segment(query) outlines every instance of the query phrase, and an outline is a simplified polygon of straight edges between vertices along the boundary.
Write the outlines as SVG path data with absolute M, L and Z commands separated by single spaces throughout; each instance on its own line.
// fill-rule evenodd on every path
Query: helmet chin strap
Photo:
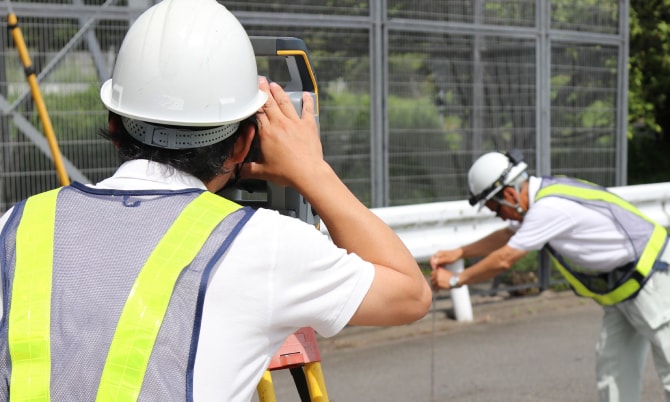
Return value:
M 496 199 L 495 201 L 502 205 L 515 209 L 521 216 L 522 218 L 524 217 L 526 212 L 520 204 L 521 203 L 512 204 L 503 199 Z
M 514 186 L 513 186 L 518 196 L 519 201 L 515 204 L 510 203 L 503 199 L 496 199 L 496 203 L 497 202 L 502 205 L 515 209 L 522 219 L 523 219 L 526 213 L 526 210 L 524 210 L 520 203 L 520 194 L 521 196 L 520 188 L 520 184 L 515 182 Z
M 518 200 L 515 207 L 521 218 L 522 219 L 523 219 L 526 213 L 526 212 L 522 207 L 520 203 L 521 199 L 521 183 L 517 181 L 514 185 L 514 188 L 517 194 Z
M 517 210 L 522 219 L 525 217 L 526 212 L 518 203 L 516 208 Z

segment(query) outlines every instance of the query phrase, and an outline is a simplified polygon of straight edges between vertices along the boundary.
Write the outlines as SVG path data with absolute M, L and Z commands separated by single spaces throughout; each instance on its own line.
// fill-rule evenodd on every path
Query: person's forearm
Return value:
M 506 228 L 504 228 L 494 232 L 479 240 L 470 244 L 461 247 L 462 251 L 462 258 L 468 258 L 485 256 L 498 249 L 504 246 L 513 234 L 513 232 Z
M 469 267 L 459 274 L 459 281 L 461 285 L 477 283 L 485 281 L 493 278 L 507 269 L 498 263 L 498 261 L 490 255 Z
M 509 269 L 520 259 L 524 257 L 527 253 L 526 251 L 514 249 L 508 246 L 504 246 L 491 253 L 480 261 L 465 269 L 459 276 L 459 280 L 460 284 L 468 284 L 477 283 L 488 280 Z
M 380 219 L 359 201 L 341 181 L 326 162 L 310 171 L 309 177 L 298 184 L 298 189 L 312 205 L 326 226 L 331 237 L 336 245 L 360 256 L 364 259 L 375 264 L 382 265 L 422 280 L 424 279 L 412 255 L 395 233 Z
M 430 287 L 414 258 L 399 237 L 379 218 L 359 201 L 339 179 L 328 165 L 324 162 L 323 166 L 310 170 L 310 174 L 299 190 L 318 212 L 335 244 L 375 265 L 375 279 L 364 301 L 350 321 L 354 325 L 396 325 L 409 323 L 422 317 L 429 311 L 432 294 Z

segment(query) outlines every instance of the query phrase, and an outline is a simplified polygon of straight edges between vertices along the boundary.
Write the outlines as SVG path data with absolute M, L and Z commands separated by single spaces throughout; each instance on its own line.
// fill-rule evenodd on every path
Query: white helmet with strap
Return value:
M 240 121 L 255 114 L 266 101 L 267 95 L 258 89 L 258 79 L 255 55 L 247 33 L 237 19 L 222 5 L 215 0 L 163 0 L 142 13 L 128 31 L 119 50 L 112 77 L 103 84 L 100 95 L 103 103 L 110 110 L 122 116 L 123 125 L 133 137 L 140 141 L 154 146 L 174 149 L 203 147 L 220 141 L 235 133 Z M 201 130 L 178 129 L 165 126 L 202 127 Z
M 507 153 L 495 152 L 490 152 L 483 155 L 477 159 L 468 172 L 468 181 L 470 193 L 469 203 L 473 206 L 479 204 L 479 211 L 484 206 L 486 202 L 492 198 L 506 187 L 512 185 L 516 186 L 518 191 L 519 179 L 526 179 L 527 175 L 526 170 L 528 166 L 522 159 L 524 158 L 518 150 L 513 150 Z

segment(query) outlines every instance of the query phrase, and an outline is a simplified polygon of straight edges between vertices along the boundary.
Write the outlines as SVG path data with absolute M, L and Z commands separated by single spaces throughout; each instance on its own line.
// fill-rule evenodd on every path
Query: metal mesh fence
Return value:
M 562 30 L 609 34 L 617 34 L 619 31 L 620 6 L 624 2 L 610 1 L 588 0 L 576 2 L 571 0 L 551 0 L 551 28 Z
M 552 48 L 552 122 L 551 126 L 552 166 L 553 173 L 576 176 L 598 183 L 615 183 L 614 171 L 607 166 L 613 166 L 617 142 L 616 131 L 617 99 L 616 87 L 617 73 L 617 49 L 612 47 L 566 43 Z
M 388 17 L 393 18 L 405 18 L 413 20 L 443 21 L 467 23 L 478 23 L 508 26 L 521 26 L 528 27 L 535 25 L 535 12 L 536 0 L 454 0 L 446 1 L 424 0 L 413 1 L 401 0 L 388 0 Z
M 326 159 L 361 200 L 372 207 L 462 199 L 466 197 L 465 173 L 474 159 L 485 151 L 521 148 L 534 174 L 571 174 L 606 185 L 625 185 L 625 88 L 625 51 L 628 41 L 620 27 L 627 23 L 626 9 L 616 0 L 555 1 L 535 0 L 341 0 L 256 0 L 252 1 L 221 1 L 240 19 L 250 35 L 295 36 L 305 39 L 319 83 L 322 140 Z M 101 84 L 111 73 L 115 57 L 126 29 L 153 0 L 104 1 L 65 0 L 36 2 L 11 2 L 37 73 L 41 88 L 71 179 L 93 183 L 112 174 L 118 163 L 113 147 L 95 133 L 106 125 L 106 112 L 97 96 Z M 32 194 L 60 185 L 10 32 L 4 21 L 0 25 L 0 159 L 0 212 Z M 7 5 L 2 3 L 0 8 L 6 16 Z
M 359 16 L 369 16 L 369 5 L 367 1 L 347 0 L 340 0 L 336 2 L 327 0 L 299 0 L 287 1 L 265 0 L 255 0 L 251 1 L 221 1 L 229 10 L 252 12 L 288 13 L 297 14 L 325 14 L 336 15 Z

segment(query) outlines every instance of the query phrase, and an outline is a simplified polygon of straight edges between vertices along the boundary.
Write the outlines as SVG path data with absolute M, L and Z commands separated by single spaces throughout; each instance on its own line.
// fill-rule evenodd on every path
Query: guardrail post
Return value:
M 538 277 L 539 281 L 539 285 L 540 291 L 544 291 L 548 289 L 550 285 L 551 277 L 551 261 L 549 253 L 544 249 L 540 251 L 538 258 L 539 263 L 538 269 L 539 273 Z
M 451 297 L 454 307 L 455 317 L 457 321 L 473 321 L 473 315 L 472 306 L 470 298 L 468 285 L 463 285 L 462 287 L 456 288 L 450 290 Z M 462 259 L 450 264 L 446 265 L 446 269 L 452 272 L 457 273 L 464 270 L 464 262 Z

